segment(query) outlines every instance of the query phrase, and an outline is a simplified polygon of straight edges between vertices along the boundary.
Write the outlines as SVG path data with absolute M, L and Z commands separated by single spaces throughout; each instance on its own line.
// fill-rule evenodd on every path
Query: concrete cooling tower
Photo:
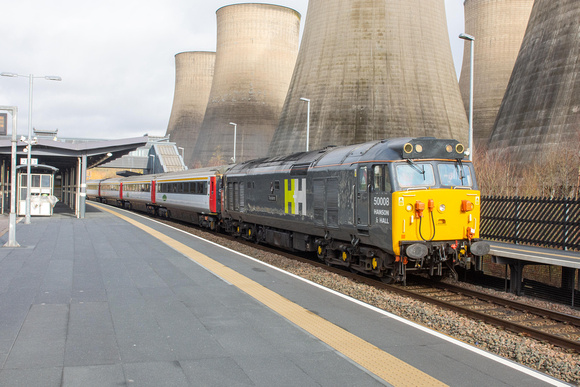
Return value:
M 486 145 L 491 135 L 492 129 L 521 45 L 528 22 L 534 0 L 466 0 L 464 4 L 465 8 L 465 32 L 475 37 L 474 56 L 474 74 L 473 135 L 476 146 Z M 466 112 L 469 110 L 470 76 L 470 42 L 465 42 L 463 61 L 459 84 Z
M 506 150 L 514 157 L 514 161 L 523 164 L 531 163 L 538 155 L 556 145 L 562 145 L 577 141 L 580 130 L 580 37 L 580 3 L 576 0 L 535 0 L 529 22 L 515 66 L 500 108 L 489 145 L 492 150 Z
M 229 162 L 234 153 L 234 126 L 229 122 L 237 124 L 236 162 L 265 156 L 278 122 L 280 113 L 288 88 L 298 52 L 299 40 L 300 14 L 290 8 L 267 4 L 237 4 L 220 8 L 217 12 L 217 45 L 214 78 L 204 119 L 193 154 L 193 159 L 203 165 L 209 165 Z
M 468 122 L 461 98 L 453 62 L 447 28 L 444 0 L 374 0 L 310 0 L 300 49 L 291 84 L 269 154 L 273 156 L 304 150 L 306 142 L 307 104 L 299 98 L 310 99 L 311 108 L 310 127 L 310 150 L 321 148 L 327 145 L 343 145 L 396 136 L 424 136 L 451 137 L 463 141 L 467 140 Z
M 177 146 L 184 148 L 184 164 L 191 167 L 191 155 L 199 133 L 207 105 L 213 79 L 215 59 L 215 52 L 184 52 L 175 55 L 176 72 L 174 98 L 172 109 L 166 134 L 170 136 L 170 141 L 175 142 Z

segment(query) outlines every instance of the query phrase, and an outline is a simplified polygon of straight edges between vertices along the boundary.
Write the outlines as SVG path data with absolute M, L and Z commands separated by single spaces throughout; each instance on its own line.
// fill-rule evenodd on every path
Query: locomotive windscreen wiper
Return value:
M 463 167 L 461 159 L 457 159 L 457 163 L 456 166 L 459 170 L 459 176 L 462 186 L 464 183 L 465 176 L 464 174 Z
M 423 179 L 426 180 L 425 172 L 425 168 L 423 165 L 420 169 L 419 167 L 415 162 L 410 159 L 407 159 L 407 161 L 411 166 L 414 169 L 418 172 L 423 175 Z

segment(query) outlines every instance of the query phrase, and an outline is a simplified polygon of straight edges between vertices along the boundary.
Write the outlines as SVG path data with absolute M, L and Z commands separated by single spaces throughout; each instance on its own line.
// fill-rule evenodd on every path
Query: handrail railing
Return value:
M 483 196 L 481 203 L 481 237 L 486 239 L 538 246 L 556 248 L 566 250 L 580 250 L 580 200 L 572 198 L 560 198 Z

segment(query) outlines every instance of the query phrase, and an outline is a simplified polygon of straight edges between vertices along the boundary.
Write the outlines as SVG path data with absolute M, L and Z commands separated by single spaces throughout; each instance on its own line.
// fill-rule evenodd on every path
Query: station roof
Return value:
M 37 138 L 37 144 L 32 146 L 32 158 L 38 159 L 38 163 L 52 166 L 62 170 L 77 166 L 77 158 L 86 155 L 87 157 L 87 169 L 93 168 L 105 163 L 121 157 L 138 148 L 147 144 L 148 140 L 147 136 L 140 137 L 114 140 L 100 140 L 64 139 L 54 140 L 50 138 Z M 0 157 L 10 160 L 11 154 L 11 136 L 0 136 Z M 28 145 L 24 142 L 19 140 L 17 144 L 17 165 L 19 160 L 28 155 L 23 149 Z

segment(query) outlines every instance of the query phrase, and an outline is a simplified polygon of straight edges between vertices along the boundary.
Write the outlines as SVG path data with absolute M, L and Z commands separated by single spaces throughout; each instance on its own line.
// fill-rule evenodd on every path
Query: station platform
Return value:
M 89 205 L 84 219 L 76 219 L 73 214 L 60 213 L 48 218 L 33 217 L 31 224 L 17 223 L 16 238 L 21 248 L 0 248 L 0 386 L 376 386 L 381 385 L 522 386 L 566 385 L 561 382 L 351 299 L 245 256 L 141 216 L 107 206 Z M 5 233 L 0 239 L 3 245 L 9 237 Z
M 562 280 L 562 288 L 570 290 L 571 298 L 570 296 L 571 304 L 574 308 L 575 302 L 575 283 L 576 273 L 580 268 L 580 253 L 575 251 L 568 251 L 523 245 L 519 245 L 494 241 L 489 241 L 490 245 L 490 253 L 493 263 L 508 265 L 510 268 L 510 292 L 519 295 L 522 293 L 523 280 L 523 270 L 525 265 L 546 265 L 561 266 L 563 271 Z M 580 284 L 580 277 L 577 282 Z

